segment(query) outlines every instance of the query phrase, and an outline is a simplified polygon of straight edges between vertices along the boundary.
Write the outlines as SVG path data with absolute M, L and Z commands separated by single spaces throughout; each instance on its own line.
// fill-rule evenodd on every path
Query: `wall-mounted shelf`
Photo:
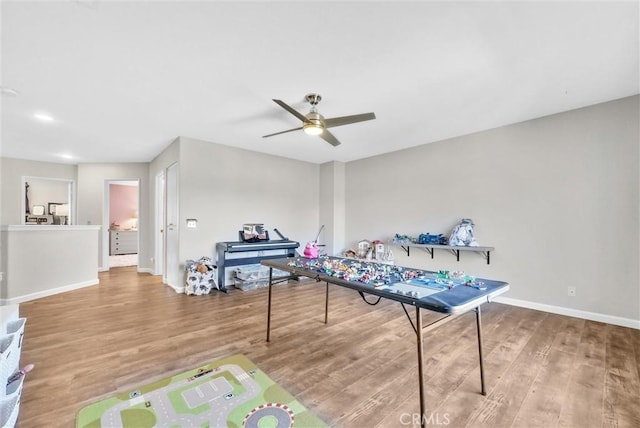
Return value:
M 476 246 L 451 246 L 447 245 L 425 244 L 409 244 L 395 243 L 393 244 L 399 246 L 405 250 L 408 257 L 410 254 L 410 248 L 412 247 L 423 248 L 428 253 L 429 253 L 432 259 L 434 258 L 434 250 L 439 249 L 448 250 L 455 255 L 458 261 L 460 261 L 460 251 L 469 251 L 479 253 L 483 255 L 486 258 L 487 264 L 490 264 L 490 253 L 496 249 L 494 247 Z

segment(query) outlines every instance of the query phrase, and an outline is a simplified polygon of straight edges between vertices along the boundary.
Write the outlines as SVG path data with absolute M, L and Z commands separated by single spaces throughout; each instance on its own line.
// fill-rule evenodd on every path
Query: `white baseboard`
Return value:
M 137 270 L 137 272 L 142 273 L 149 273 L 153 275 L 159 275 L 155 273 L 154 273 L 152 269 L 153 268 L 142 268 L 138 267 Z M 109 270 L 109 268 L 99 267 L 98 270 L 98 272 L 108 272 Z
M 166 278 L 163 278 L 163 284 L 171 288 L 177 293 L 181 294 L 185 292 L 185 287 L 183 286 L 175 286 L 169 283 Z
M 177 293 L 179 294 L 183 294 L 185 292 L 185 288 L 184 286 L 180 287 L 177 287 L 167 283 L 164 284 L 171 288 Z
M 504 297 L 497 297 L 492 301 L 509 305 L 521 307 L 578 318 L 611 324 L 626 327 L 637 329 L 640 329 L 640 320 L 638 320 L 591 312 L 545 304 Z
M 0 305 L 12 304 L 16 304 L 36 299 L 53 295 L 78 289 L 90 286 L 99 284 L 99 278 L 94 279 L 90 280 L 55 288 L 46 290 L 39 292 L 33 293 L 26 295 L 8 299 L 0 299 Z

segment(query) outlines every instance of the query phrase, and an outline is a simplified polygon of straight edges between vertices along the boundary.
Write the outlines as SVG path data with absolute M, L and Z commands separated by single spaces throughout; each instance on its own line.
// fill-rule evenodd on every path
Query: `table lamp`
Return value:
M 56 207 L 56 215 L 61 217 L 61 224 L 66 226 L 67 222 L 67 217 L 69 214 L 69 205 L 67 204 L 61 204 Z

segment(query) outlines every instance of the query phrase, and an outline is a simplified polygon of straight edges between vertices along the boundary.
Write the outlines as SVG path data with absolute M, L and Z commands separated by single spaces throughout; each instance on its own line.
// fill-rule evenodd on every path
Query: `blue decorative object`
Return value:
M 447 238 L 442 234 L 434 235 L 427 233 L 425 234 L 420 234 L 418 238 L 418 244 L 437 245 L 447 245 Z

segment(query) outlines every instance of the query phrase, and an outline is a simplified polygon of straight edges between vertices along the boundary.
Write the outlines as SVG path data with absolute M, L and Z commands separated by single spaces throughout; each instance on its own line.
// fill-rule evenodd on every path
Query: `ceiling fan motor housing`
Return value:
M 314 106 L 318 104 L 321 100 L 322 99 L 320 95 L 315 93 L 309 93 L 311 94 L 307 94 L 305 98 L 307 102 Z

